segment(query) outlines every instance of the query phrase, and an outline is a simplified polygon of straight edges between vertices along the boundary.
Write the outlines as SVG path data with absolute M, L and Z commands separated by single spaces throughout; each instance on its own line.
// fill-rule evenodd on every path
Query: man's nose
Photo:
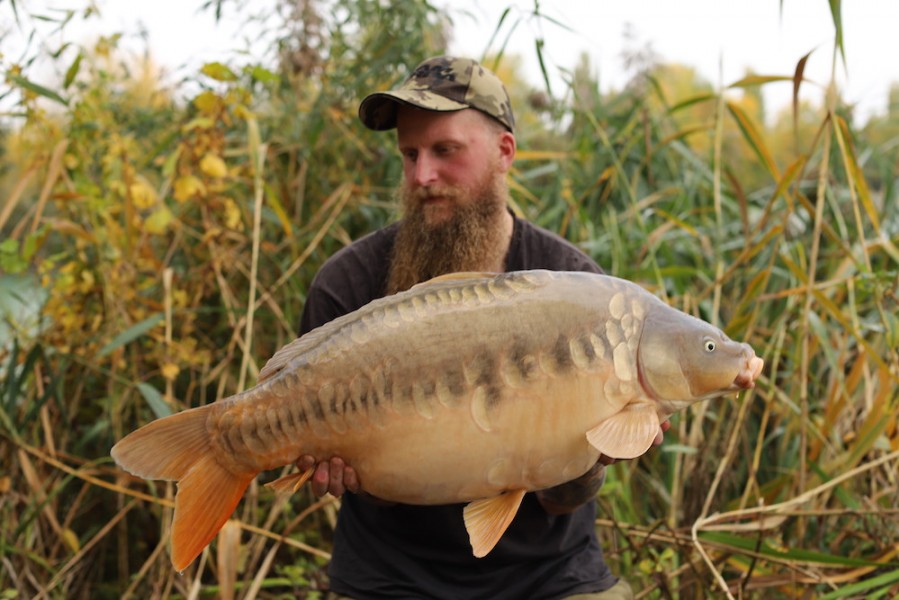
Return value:
M 412 176 L 415 184 L 420 186 L 424 186 L 432 184 L 437 181 L 437 170 L 435 161 L 425 153 L 420 153 L 414 164 Z

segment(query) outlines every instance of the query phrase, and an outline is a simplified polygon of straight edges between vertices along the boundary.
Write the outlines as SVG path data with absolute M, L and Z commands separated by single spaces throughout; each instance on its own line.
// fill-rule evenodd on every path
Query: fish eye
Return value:
M 716 348 L 716 344 L 714 340 L 707 338 L 704 341 L 704 347 L 706 351 L 710 353 L 714 352 Z

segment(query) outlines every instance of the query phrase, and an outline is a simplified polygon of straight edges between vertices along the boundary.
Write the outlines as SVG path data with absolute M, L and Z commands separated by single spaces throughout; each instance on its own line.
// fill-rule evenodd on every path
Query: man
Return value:
M 505 178 L 516 154 L 513 111 L 503 83 L 491 72 L 472 60 L 438 56 L 422 63 L 399 89 L 370 95 L 360 104 L 359 117 L 371 130 L 397 130 L 398 148 L 403 158 L 404 176 L 399 191 L 403 220 L 371 234 L 336 253 L 322 267 L 309 290 L 301 326 L 302 334 L 373 300 L 448 272 L 542 269 L 602 272 L 595 262 L 562 238 L 511 215 Z M 333 598 L 550 599 L 560 598 L 601 599 L 633 598 L 629 585 L 616 579 L 605 565 L 595 532 L 595 496 L 604 479 L 604 458 L 589 472 L 572 482 L 526 495 L 519 512 L 494 550 L 484 558 L 473 558 L 462 516 L 462 505 L 414 506 L 386 503 L 361 493 L 357 474 L 337 456 L 317 464 L 312 480 L 314 493 L 343 496 L 329 572 Z M 302 470 L 315 466 L 316 459 L 307 455 L 297 462 Z

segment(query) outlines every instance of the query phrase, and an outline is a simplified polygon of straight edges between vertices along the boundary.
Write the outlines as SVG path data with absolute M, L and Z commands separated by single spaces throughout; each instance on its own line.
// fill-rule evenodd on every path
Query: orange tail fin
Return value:
M 221 465 L 211 452 L 210 439 L 206 426 L 207 412 L 213 405 L 207 405 L 157 420 L 129 434 L 112 448 L 111 455 L 122 468 L 135 475 L 148 479 L 174 480 L 178 482 L 172 531 L 172 562 L 176 570 L 181 571 L 208 545 L 231 515 L 256 473 L 233 473 Z

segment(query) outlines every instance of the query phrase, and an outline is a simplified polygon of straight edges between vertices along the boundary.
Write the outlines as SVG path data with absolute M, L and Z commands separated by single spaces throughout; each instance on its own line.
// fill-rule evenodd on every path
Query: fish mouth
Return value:
M 764 360 L 752 354 L 748 359 L 734 380 L 734 386 L 740 389 L 749 389 L 754 387 L 756 381 L 760 375 L 764 366 Z

